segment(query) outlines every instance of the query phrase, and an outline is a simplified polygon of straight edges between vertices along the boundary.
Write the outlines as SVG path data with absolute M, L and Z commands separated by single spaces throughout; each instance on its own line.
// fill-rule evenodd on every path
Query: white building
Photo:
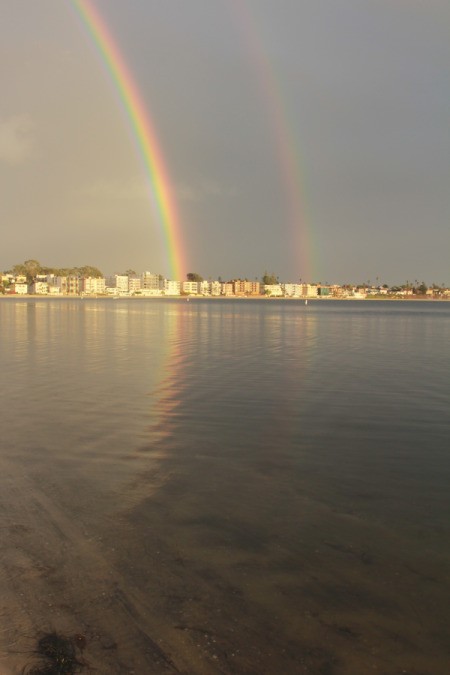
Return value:
M 218 281 L 212 281 L 210 285 L 210 294 L 213 296 L 220 296 L 222 291 L 222 283 Z
M 270 284 L 272 285 L 265 284 L 264 287 L 264 294 L 269 297 L 282 297 L 283 295 L 283 290 L 281 284 Z
M 48 285 L 47 281 L 35 280 L 30 286 L 30 293 L 32 294 L 43 295 L 47 295 L 48 293 Z
M 207 296 L 211 294 L 211 284 L 208 280 L 204 280 L 200 282 L 198 282 L 198 293 L 202 295 Z
M 282 287 L 284 291 L 284 295 L 287 297 L 301 297 L 302 295 L 302 286 L 299 284 L 291 283 L 287 283 L 282 285 Z
M 113 275 L 115 276 L 106 277 L 105 282 L 105 293 L 112 295 L 120 295 L 124 296 L 128 295 L 128 287 L 129 287 L 127 275 Z
M 140 293 L 142 285 L 142 281 L 141 278 L 137 277 L 129 277 L 128 287 L 130 294 Z
M 225 282 L 221 284 L 221 291 L 222 295 L 227 296 L 233 296 L 234 294 L 234 286 L 233 282 Z
M 47 281 L 50 287 L 54 287 L 59 289 L 59 293 L 62 294 L 67 292 L 67 277 L 50 275 L 47 277 Z
M 182 292 L 189 295 L 197 295 L 198 293 L 198 286 L 199 286 L 198 282 L 194 281 L 186 281 L 182 282 Z
M 155 274 L 147 271 L 142 274 L 141 281 L 141 289 L 158 290 L 163 290 L 164 282 L 159 274 Z
M 168 280 L 164 280 L 164 291 L 165 295 L 175 296 L 181 294 L 181 283 L 180 281 Z
M 86 294 L 105 294 L 106 282 L 105 278 L 87 277 L 82 278 L 82 292 Z
M 127 295 L 129 290 L 129 279 L 127 275 L 115 275 L 115 286 L 117 289 L 119 295 Z
M 318 295 L 318 286 L 315 284 L 308 284 L 304 283 L 306 284 L 302 284 L 302 296 L 308 298 L 317 297 Z

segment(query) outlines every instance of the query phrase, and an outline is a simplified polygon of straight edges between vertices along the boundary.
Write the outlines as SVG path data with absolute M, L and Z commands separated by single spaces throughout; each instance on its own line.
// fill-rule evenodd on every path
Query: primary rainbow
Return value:
M 145 169 L 151 201 L 161 226 L 172 278 L 181 281 L 186 270 L 180 224 L 177 210 L 163 156 L 151 118 L 143 102 L 136 84 L 123 58 L 119 48 L 99 13 L 91 0 L 71 0 L 71 3 L 84 23 L 107 69 L 117 91 L 122 105 L 128 118 L 137 147 Z

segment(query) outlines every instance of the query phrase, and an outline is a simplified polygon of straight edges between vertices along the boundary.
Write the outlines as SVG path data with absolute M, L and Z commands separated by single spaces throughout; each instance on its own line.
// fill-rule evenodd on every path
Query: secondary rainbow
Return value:
M 186 270 L 181 228 L 174 196 L 160 145 L 149 113 L 144 104 L 137 86 L 116 42 L 101 15 L 90 0 L 71 0 L 72 5 L 86 27 L 104 63 L 114 85 L 131 127 L 133 137 L 145 170 L 152 206 L 161 226 L 171 274 L 174 279 L 181 280 Z
M 292 235 L 287 242 L 293 256 L 293 262 L 299 265 L 303 281 L 311 281 L 314 255 L 307 213 L 307 203 L 304 192 L 305 178 L 300 159 L 301 154 L 298 147 L 298 142 L 293 132 L 294 126 L 291 121 L 280 79 L 275 70 L 263 40 L 263 30 L 258 24 L 256 14 L 250 10 L 247 3 L 237 0 L 231 0 L 229 6 L 237 27 L 243 35 L 244 46 L 254 66 L 265 103 L 265 109 L 270 121 L 275 141 L 282 181 L 286 196 L 289 224 Z

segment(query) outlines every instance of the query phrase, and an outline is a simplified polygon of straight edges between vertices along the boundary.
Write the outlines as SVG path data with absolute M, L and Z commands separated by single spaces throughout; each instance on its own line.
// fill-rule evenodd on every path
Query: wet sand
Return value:
M 0 557 L 0 672 L 4 675 L 16 674 L 41 662 L 35 652 L 38 638 L 49 632 L 85 637 L 86 647 L 79 655 L 86 672 L 109 673 L 259 674 L 304 673 L 337 675 L 370 673 L 422 675 L 443 675 L 448 672 L 448 572 L 444 555 L 429 554 L 425 532 L 422 555 L 407 539 L 400 541 L 390 529 L 348 509 L 337 509 L 308 485 L 307 477 L 293 483 L 287 462 L 275 465 L 268 457 L 260 463 L 249 485 L 247 472 L 229 471 L 217 457 L 199 456 L 188 461 L 156 460 L 152 469 L 135 477 L 115 505 L 103 494 L 93 494 L 93 485 L 76 477 L 68 478 L 60 467 L 19 471 L 17 463 L 2 460 L 0 503 L 1 552 Z M 214 484 L 220 474 L 220 494 Z M 280 490 L 273 491 L 273 481 L 277 480 Z M 291 518 L 293 504 L 298 518 Z

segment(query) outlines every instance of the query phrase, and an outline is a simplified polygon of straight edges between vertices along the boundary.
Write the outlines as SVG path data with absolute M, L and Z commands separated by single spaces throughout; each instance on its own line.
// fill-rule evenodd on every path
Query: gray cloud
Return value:
M 344 281 L 381 277 L 389 283 L 413 277 L 444 280 L 448 277 L 450 194 L 450 136 L 448 132 L 448 106 L 450 47 L 447 30 L 450 8 L 447 0 L 278 0 L 246 0 L 247 24 L 240 3 L 226 0 L 192 0 L 181 2 L 98 0 L 94 1 L 136 80 L 145 106 L 150 113 L 172 185 L 190 269 L 208 276 L 260 276 L 266 268 L 289 280 L 306 276 L 301 262 L 308 258 L 314 279 Z M 64 265 L 67 249 L 81 258 L 70 263 L 83 264 L 87 259 L 106 271 L 129 268 L 167 272 L 167 258 L 161 224 L 146 190 L 146 175 L 132 129 L 117 92 L 89 36 L 67 2 L 15 0 L 0 21 L 0 73 L 2 81 L 0 108 L 0 170 L 3 190 L 0 211 L 4 229 L 0 268 L 6 268 L 28 256 Z M 297 164 L 295 177 L 282 161 L 290 152 Z M 39 134 L 39 143 L 33 143 L 32 119 Z M 14 114 L 28 110 L 28 120 Z

